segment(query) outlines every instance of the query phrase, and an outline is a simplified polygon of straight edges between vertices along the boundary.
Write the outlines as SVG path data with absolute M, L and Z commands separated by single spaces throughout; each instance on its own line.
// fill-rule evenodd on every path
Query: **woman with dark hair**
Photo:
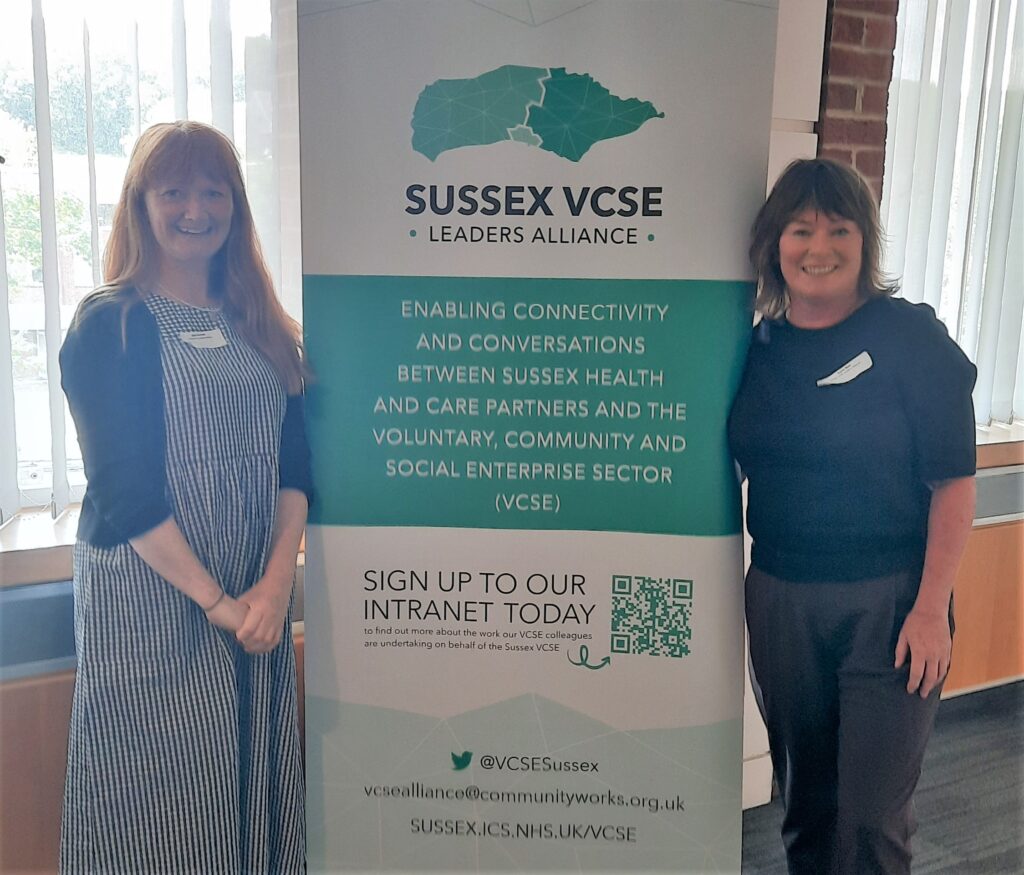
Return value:
M 754 542 L 745 596 L 753 685 L 769 734 L 773 764 L 785 807 L 783 835 L 790 873 L 909 873 L 914 822 L 912 798 L 951 654 L 953 580 L 973 519 L 975 454 L 971 393 L 976 372 L 929 307 L 896 299 L 880 268 L 881 237 L 874 195 L 855 171 L 834 161 L 796 161 L 783 173 L 755 222 L 750 256 L 757 271 L 759 323 L 755 326 L 748 362 L 728 423 L 731 449 L 748 483 L 748 528 Z
M 62 872 L 296 872 L 304 870 L 303 793 L 290 613 L 294 569 L 311 490 L 302 407 L 303 366 L 298 329 L 279 304 L 259 248 L 236 154 L 230 140 L 210 126 L 184 121 L 154 126 L 143 133 L 133 151 L 104 259 L 106 284 L 81 303 L 60 353 L 62 382 L 78 432 L 88 482 L 74 554 L 77 672 L 70 736 L 61 848 Z

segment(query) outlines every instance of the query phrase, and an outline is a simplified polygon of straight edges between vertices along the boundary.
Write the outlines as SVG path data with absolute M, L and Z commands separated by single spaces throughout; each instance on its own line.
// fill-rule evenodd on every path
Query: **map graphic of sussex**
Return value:
M 619 98 L 587 73 L 566 73 L 565 68 L 546 68 L 506 65 L 469 79 L 441 79 L 425 87 L 418 97 L 412 119 L 414 149 L 433 161 L 443 152 L 466 146 L 480 146 L 510 140 L 541 148 L 576 162 L 598 141 L 631 134 L 650 119 L 665 117 L 649 102 L 634 98 Z

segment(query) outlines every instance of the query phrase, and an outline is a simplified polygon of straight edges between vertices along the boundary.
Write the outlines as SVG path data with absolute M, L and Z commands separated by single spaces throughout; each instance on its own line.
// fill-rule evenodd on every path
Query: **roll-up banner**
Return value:
M 748 231 L 765 185 L 777 4 L 771 0 L 358 0 L 302 0 L 298 3 L 305 339 L 313 372 L 307 404 L 317 492 L 307 537 L 305 586 L 308 843 L 313 871 L 631 871 L 740 872 L 743 658 L 740 511 L 735 470 L 725 443 L 725 421 L 746 352 L 753 287 L 745 257 Z

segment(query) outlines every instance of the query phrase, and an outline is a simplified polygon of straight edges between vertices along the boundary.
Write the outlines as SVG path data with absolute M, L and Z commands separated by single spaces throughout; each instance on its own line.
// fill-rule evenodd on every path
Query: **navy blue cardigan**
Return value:
M 145 533 L 173 515 L 166 494 L 164 398 L 159 329 L 149 309 L 139 301 L 129 302 L 126 315 L 122 295 L 87 298 L 82 305 L 60 351 L 61 381 L 77 429 L 87 480 L 77 538 L 96 546 L 110 547 Z M 305 431 L 302 395 L 290 395 L 287 402 L 280 443 L 279 488 L 297 488 L 313 500 L 309 453 Z

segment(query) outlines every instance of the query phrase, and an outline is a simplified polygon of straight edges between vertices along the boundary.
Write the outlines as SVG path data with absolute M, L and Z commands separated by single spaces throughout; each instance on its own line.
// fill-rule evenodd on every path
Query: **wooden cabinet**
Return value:
M 954 587 L 954 602 L 956 626 L 950 672 L 944 690 L 945 697 L 1024 678 L 1024 519 L 1019 519 L 1024 497 L 1018 494 L 1009 509 L 1011 519 L 996 517 L 990 523 L 981 515 L 972 530 Z M 978 446 L 979 483 L 986 474 L 1015 475 L 1018 483 L 1020 466 L 1024 465 L 1024 442 Z
M 0 802 L 2 809 L 0 820 L 0 873 L 56 872 L 59 852 L 60 817 L 63 795 L 67 745 L 74 673 L 69 671 L 0 684 Z
M 977 527 L 971 533 L 954 589 L 956 628 L 950 672 L 945 687 L 945 695 L 965 692 L 1024 677 L 1024 519 Z

